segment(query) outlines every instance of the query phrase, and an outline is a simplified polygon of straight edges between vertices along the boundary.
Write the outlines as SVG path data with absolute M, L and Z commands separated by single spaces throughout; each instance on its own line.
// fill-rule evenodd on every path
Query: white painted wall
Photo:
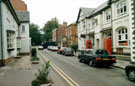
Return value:
M 21 37 L 21 48 L 20 53 L 29 53 L 30 51 L 30 44 L 29 31 L 29 23 L 21 23 L 20 27 L 18 28 L 20 28 L 20 32 L 19 33 Z M 25 26 L 25 32 L 22 32 L 22 26 Z
M 4 47 L 3 45 L 4 51 L 4 59 L 6 59 L 12 56 L 16 56 L 17 54 L 16 42 L 16 38 L 18 35 L 18 25 L 14 18 L 13 17 L 9 10 L 3 2 L 2 3 L 2 15 L 3 29 L 3 39 Z M 9 30 L 15 31 L 14 39 L 15 37 L 14 45 L 15 43 L 14 47 L 15 45 L 15 50 L 11 51 L 12 52 L 7 51 L 7 35 L 6 31 Z

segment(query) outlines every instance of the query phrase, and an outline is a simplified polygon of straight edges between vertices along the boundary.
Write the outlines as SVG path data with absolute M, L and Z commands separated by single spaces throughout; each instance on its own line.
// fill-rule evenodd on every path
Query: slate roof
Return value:
M 107 7 L 108 7 L 108 1 L 106 1 L 106 2 L 102 4 L 94 10 L 93 14 L 94 14 L 102 10 Z
M 24 12 L 20 11 L 21 12 L 17 11 L 16 12 L 16 13 L 18 17 L 20 22 L 29 22 L 30 20 L 29 12 L 27 11 L 22 11 Z
M 82 12 L 84 17 L 88 17 L 91 13 L 92 14 L 95 9 L 96 8 L 87 8 L 81 7 L 80 9 Z

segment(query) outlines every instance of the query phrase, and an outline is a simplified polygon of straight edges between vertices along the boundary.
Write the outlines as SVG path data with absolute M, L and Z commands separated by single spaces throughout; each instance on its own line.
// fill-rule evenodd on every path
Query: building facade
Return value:
M 31 38 L 29 36 L 29 24 L 30 20 L 29 16 L 30 16 L 29 12 L 27 10 L 27 6 L 24 1 L 20 0 L 11 0 L 11 2 L 16 13 L 18 18 L 19 18 L 20 25 L 19 26 L 19 30 L 20 28 L 19 34 L 21 38 L 21 45 L 20 54 L 26 54 L 27 55 L 28 54 L 29 56 L 30 52 Z
M 65 28 L 65 33 L 66 37 L 65 35 L 66 39 L 67 46 L 69 46 L 73 44 L 76 44 L 78 39 L 77 38 L 77 25 L 75 23 L 71 23 L 73 24 L 68 25 L 66 29 Z
M 13 57 L 15 57 L 19 54 L 21 50 L 20 49 L 25 46 L 21 46 L 22 42 L 21 44 L 21 34 L 19 34 L 20 30 L 20 26 L 24 23 L 20 22 L 20 19 L 19 19 L 17 14 L 13 8 L 12 4 L 11 4 L 10 0 L 0 0 L 0 31 L 1 29 L 0 34 L 0 66 L 3 66 L 7 64 L 11 61 L 12 61 Z M 28 45 L 27 47 L 29 47 Z
M 131 49 L 131 42 L 130 37 L 131 39 L 130 32 L 130 15 L 130 6 L 129 1 L 131 0 L 108 0 L 108 1 L 104 3 L 98 7 L 93 9 L 91 8 L 87 8 L 92 12 L 89 12 L 87 11 L 88 16 L 84 15 L 81 16 L 82 13 L 83 15 L 83 10 L 80 9 L 79 13 L 78 14 L 77 22 L 78 30 L 78 41 L 80 51 L 82 49 L 92 48 L 101 49 L 107 49 L 110 54 L 114 53 L 115 54 L 123 54 L 130 55 Z
M 53 41 L 54 41 L 58 42 L 58 46 L 65 46 L 65 44 L 63 44 L 63 40 L 64 42 L 63 38 L 65 37 L 65 30 L 67 26 L 67 22 L 63 22 L 63 26 L 62 24 L 58 24 L 58 28 L 53 30 L 52 33 L 52 37 Z

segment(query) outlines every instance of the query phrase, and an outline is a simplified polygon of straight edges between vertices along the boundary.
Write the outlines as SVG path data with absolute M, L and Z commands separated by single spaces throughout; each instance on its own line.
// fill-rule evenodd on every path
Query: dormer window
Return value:
M 125 15 L 127 12 L 127 7 L 126 0 L 122 0 L 117 4 L 116 9 L 117 7 L 117 17 L 119 17 Z

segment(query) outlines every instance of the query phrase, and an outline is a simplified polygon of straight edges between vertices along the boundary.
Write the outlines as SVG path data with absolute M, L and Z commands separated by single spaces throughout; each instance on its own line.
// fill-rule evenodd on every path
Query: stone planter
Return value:
M 43 84 L 39 86 L 52 86 L 52 83 L 48 83 L 50 84 Z
M 39 64 L 39 60 L 32 60 L 32 64 Z

